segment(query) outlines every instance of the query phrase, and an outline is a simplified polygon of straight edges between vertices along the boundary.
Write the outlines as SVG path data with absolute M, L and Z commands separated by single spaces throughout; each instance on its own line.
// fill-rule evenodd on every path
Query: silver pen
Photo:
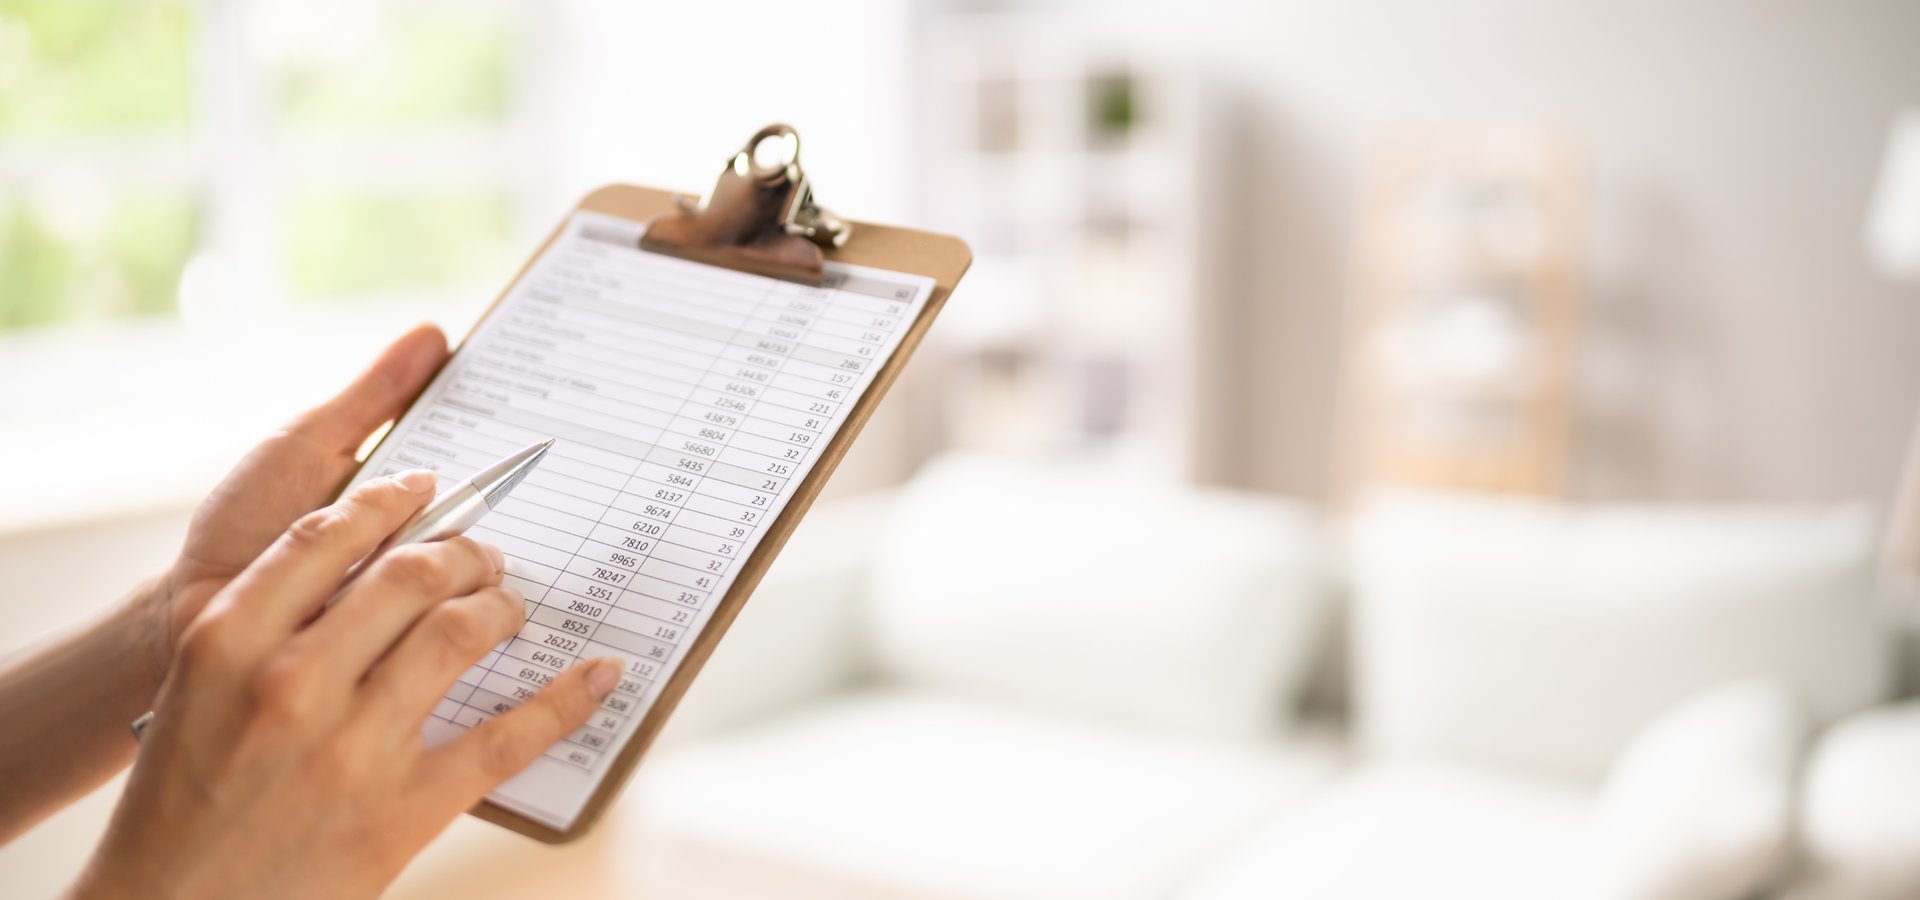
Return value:
M 411 518 L 353 569 L 342 584 L 342 589 L 389 550 L 399 545 L 439 541 L 462 534 L 508 497 L 511 492 L 537 465 L 554 443 L 554 438 L 527 447 L 483 468 L 470 478 L 437 495 L 431 503 Z M 131 723 L 133 734 L 138 741 L 154 719 L 154 712 L 147 711 Z
M 470 478 L 437 495 L 434 500 L 385 541 L 359 567 L 363 569 L 392 547 L 407 544 L 437 541 L 459 535 L 475 524 L 502 501 L 537 465 L 554 443 L 554 438 L 529 446 L 483 468 Z

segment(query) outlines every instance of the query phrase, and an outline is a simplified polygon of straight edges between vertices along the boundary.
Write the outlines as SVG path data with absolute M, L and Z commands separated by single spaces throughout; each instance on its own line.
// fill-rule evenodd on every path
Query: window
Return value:
M 438 296 L 490 294 L 512 270 L 539 160 L 529 115 L 520 102 L 532 77 L 537 4 L 443 0 L 84 0 L 0 0 L 0 332 L 136 318 L 296 314 L 302 310 L 359 308 L 374 300 L 431 303 Z
M 0 329 L 173 312 L 179 275 L 201 234 L 201 199 L 186 161 L 190 140 L 189 46 L 197 12 L 186 2 L 76 3 L 57 0 L 0 0 Z

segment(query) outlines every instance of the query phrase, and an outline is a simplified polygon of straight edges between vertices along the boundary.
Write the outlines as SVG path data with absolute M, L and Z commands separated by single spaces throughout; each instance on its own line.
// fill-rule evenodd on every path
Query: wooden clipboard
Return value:
M 584 835 L 611 805 L 685 693 L 924 336 L 972 260 L 970 248 L 956 237 L 908 229 L 839 220 L 816 205 L 798 163 L 798 140 L 789 127 L 776 125 L 760 131 L 728 163 L 715 190 L 699 205 L 674 192 L 630 185 L 610 185 L 591 192 L 575 208 L 649 224 L 650 234 L 671 222 L 677 244 L 663 248 L 642 240 L 642 248 L 744 271 L 818 284 L 821 261 L 848 263 L 930 277 L 936 285 L 898 346 L 848 412 L 844 422 L 743 563 L 733 584 L 712 608 L 707 623 L 684 650 L 684 656 L 569 828 L 558 830 L 485 800 L 469 811 L 472 815 L 549 844 L 567 843 Z M 568 227 L 564 219 L 474 325 L 490 316 Z M 751 157 L 757 145 L 768 140 L 785 141 L 784 164 L 758 168 Z

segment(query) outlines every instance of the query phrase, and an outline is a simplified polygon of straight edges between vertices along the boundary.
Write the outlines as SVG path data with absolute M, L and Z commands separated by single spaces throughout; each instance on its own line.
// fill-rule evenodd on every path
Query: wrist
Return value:
M 139 897 L 140 893 L 128 889 L 125 885 L 118 884 L 110 877 L 106 877 L 97 871 L 98 863 L 97 859 L 82 874 L 79 880 L 62 896 L 62 900 L 116 900 Z
M 33 648 L 0 664 L 0 705 L 5 707 L 0 739 L 0 844 L 101 784 L 133 760 L 135 747 L 127 725 L 151 707 L 164 670 L 155 636 L 167 598 L 158 578 L 145 581 L 121 601 L 83 626 L 35 643 Z
M 174 573 L 170 570 L 147 578 L 134 588 L 122 610 L 125 620 L 133 630 L 141 687 L 149 699 L 156 693 L 171 664 L 174 648 L 173 598 L 177 589 Z
M 61 900 L 158 900 L 162 898 L 180 896 L 178 892 L 166 889 L 161 879 L 154 877 L 154 873 L 141 873 L 137 864 L 116 846 L 111 830 Z

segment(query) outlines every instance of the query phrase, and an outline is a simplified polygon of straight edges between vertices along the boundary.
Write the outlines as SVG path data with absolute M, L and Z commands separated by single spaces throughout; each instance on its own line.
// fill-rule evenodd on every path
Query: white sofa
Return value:
M 1305 506 L 1229 492 L 1118 484 L 1101 476 L 952 459 L 932 465 L 903 490 L 824 507 L 808 519 L 712 661 L 611 824 L 630 885 L 643 896 L 829 898 L 1593 898 L 1597 900 L 1733 900 L 1790 890 L 1794 900 L 1920 898 L 1919 758 L 1898 762 L 1920 733 L 1920 715 L 1887 706 L 1888 643 L 1870 602 L 1871 529 L 1863 510 L 1571 509 L 1455 498 L 1386 498 L 1337 541 Z M 1812 762 L 1841 772 L 1801 778 L 1808 736 L 1850 716 L 1851 744 Z M 1343 702 L 1326 702 L 1331 671 L 1344 656 L 1352 678 Z M 1861 792 L 1860 768 L 1908 805 Z M 1824 817 L 1803 838 L 1800 806 Z

